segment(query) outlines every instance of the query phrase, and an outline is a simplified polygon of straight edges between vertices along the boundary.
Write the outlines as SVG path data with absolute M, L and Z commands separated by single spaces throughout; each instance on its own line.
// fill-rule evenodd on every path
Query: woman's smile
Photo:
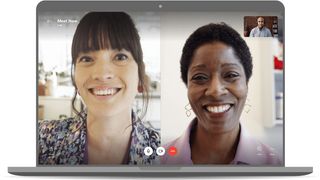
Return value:
M 204 106 L 205 110 L 206 110 L 211 113 L 216 114 L 221 114 L 225 113 L 230 110 L 230 108 L 233 106 L 230 104 L 223 104 L 221 105 L 208 105 Z
M 111 97 L 115 95 L 122 90 L 121 89 L 121 88 L 114 87 L 100 86 L 99 87 L 89 88 L 88 91 L 97 98 L 101 99 L 101 98 L 105 99 L 106 98 Z
M 214 121 L 220 121 L 226 118 L 231 116 L 234 112 L 233 110 L 235 106 L 234 107 L 234 103 L 230 103 L 230 101 L 226 101 L 222 102 L 218 101 L 220 102 L 213 102 L 203 103 L 202 107 L 203 111 L 203 112 L 208 119 L 212 119 Z

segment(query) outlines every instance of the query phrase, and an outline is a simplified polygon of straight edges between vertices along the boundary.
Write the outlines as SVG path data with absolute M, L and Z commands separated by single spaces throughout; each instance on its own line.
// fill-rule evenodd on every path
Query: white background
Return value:
M 35 0 L 3 1 L 0 4 L 0 84 L 0 111 L 1 115 L 0 136 L 0 179 L 44 179 L 44 177 L 24 177 L 14 176 L 7 173 L 7 166 L 35 166 L 35 132 L 36 63 L 36 51 L 35 47 L 36 33 L 36 6 L 39 1 Z M 320 98 L 320 60 L 319 56 L 320 46 L 319 44 L 320 40 L 319 34 L 320 24 L 317 17 L 319 17 L 319 4 L 317 0 L 308 0 L 298 1 L 282 0 L 285 6 L 286 50 L 286 80 L 285 84 L 286 98 L 285 104 L 286 120 L 285 142 L 286 152 L 286 166 L 314 166 L 314 173 L 308 176 L 292 177 L 259 177 L 263 179 L 319 179 L 320 175 L 320 140 L 319 142 L 320 132 L 319 104 Z M 76 179 L 73 177 L 64 177 L 60 179 Z

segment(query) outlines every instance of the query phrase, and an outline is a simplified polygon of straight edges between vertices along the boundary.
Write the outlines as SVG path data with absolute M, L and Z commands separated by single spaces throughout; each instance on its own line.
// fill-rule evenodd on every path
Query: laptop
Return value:
M 305 175 L 313 172 L 313 167 L 285 167 L 284 131 L 285 127 L 284 100 L 284 81 L 285 67 L 284 46 L 285 42 L 284 25 L 285 18 L 284 7 L 279 1 L 142 1 L 42 1 L 37 5 L 37 114 L 36 125 L 37 137 L 36 167 L 8 167 L 8 172 L 15 175 L 32 176 L 229 176 L 282 176 Z M 94 127 L 93 114 L 108 118 L 110 114 L 117 114 L 126 104 L 117 105 L 121 108 L 105 107 L 111 102 L 116 102 L 117 96 L 131 103 L 129 110 L 130 124 L 122 131 L 117 132 L 120 137 L 127 137 L 126 147 L 100 156 L 94 145 L 94 132 L 107 132 L 103 131 L 89 131 Z M 133 81 L 137 87 L 134 96 L 125 95 Z M 140 73 L 144 72 L 147 76 L 141 81 Z M 225 123 L 227 119 L 236 119 L 235 122 Z M 144 105 L 146 96 L 149 101 L 148 106 Z M 105 23 L 95 26 L 95 21 Z M 230 136 L 221 136 L 230 132 Z M 143 86 L 146 81 L 149 86 Z M 202 102 L 200 108 L 198 102 Z

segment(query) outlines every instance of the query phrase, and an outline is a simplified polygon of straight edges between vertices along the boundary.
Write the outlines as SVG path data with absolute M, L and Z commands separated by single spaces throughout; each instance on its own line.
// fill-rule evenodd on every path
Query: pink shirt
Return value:
M 233 164 L 260 165 L 268 165 L 279 166 L 283 165 L 281 160 L 278 157 L 272 148 L 266 145 L 265 145 L 253 138 L 248 135 L 243 128 L 241 128 L 239 141 L 234 160 L 229 164 Z M 196 122 L 194 119 L 189 125 L 185 132 L 178 138 L 173 141 L 169 142 L 168 144 L 164 145 L 166 152 L 172 146 L 176 147 L 177 151 L 177 155 L 171 156 L 167 153 L 162 157 L 161 164 L 175 164 L 192 165 L 193 163 L 191 157 L 191 150 L 189 142 L 190 134 L 192 128 Z

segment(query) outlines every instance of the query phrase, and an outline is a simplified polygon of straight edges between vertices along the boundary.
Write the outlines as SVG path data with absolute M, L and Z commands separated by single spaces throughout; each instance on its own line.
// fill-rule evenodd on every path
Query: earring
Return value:
M 251 106 L 252 107 L 249 103 L 250 100 L 248 99 L 246 99 L 246 102 L 244 108 L 244 112 L 248 114 L 251 110 Z
M 183 108 L 185 108 L 187 117 L 190 117 L 192 112 L 192 109 L 189 103 Z

